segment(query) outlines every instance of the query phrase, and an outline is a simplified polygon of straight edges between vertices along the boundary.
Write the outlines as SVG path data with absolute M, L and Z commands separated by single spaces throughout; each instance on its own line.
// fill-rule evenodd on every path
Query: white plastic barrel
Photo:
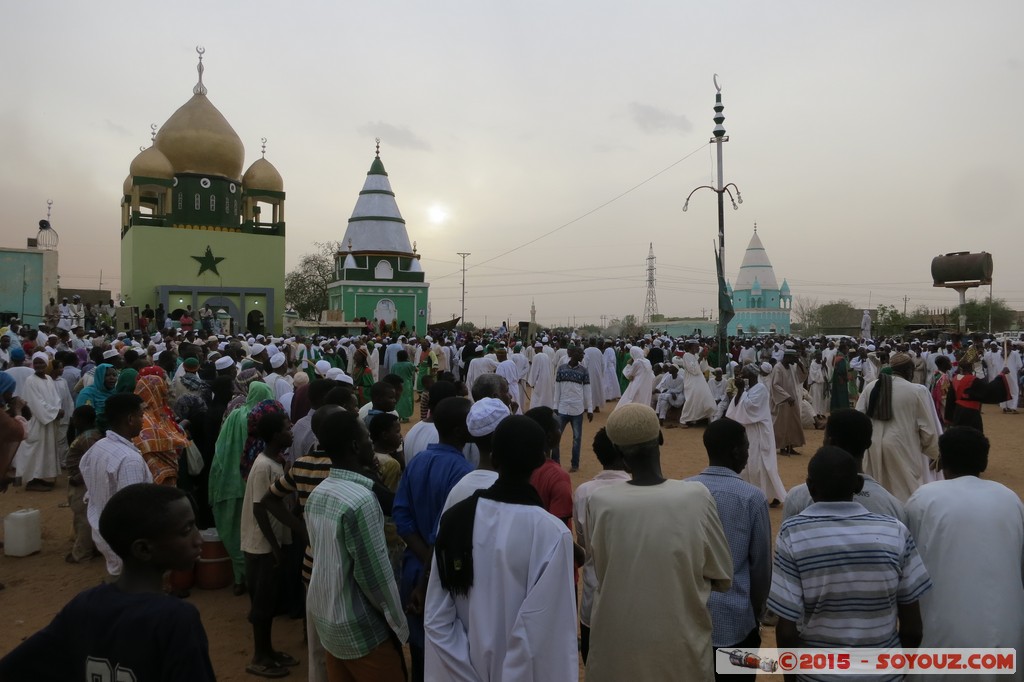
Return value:
M 27 556 L 40 551 L 42 547 L 41 530 L 41 516 L 38 509 L 23 509 L 8 514 L 4 520 L 4 552 L 6 556 L 19 557 Z

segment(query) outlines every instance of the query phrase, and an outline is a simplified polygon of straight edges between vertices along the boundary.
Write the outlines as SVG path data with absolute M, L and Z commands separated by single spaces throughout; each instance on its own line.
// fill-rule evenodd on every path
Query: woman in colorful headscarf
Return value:
M 245 491 L 245 482 L 241 474 L 240 465 L 248 435 L 248 416 L 261 401 L 274 399 L 273 391 L 265 382 L 253 381 L 247 385 L 247 393 L 242 405 L 228 412 L 216 441 L 214 457 L 210 467 L 208 486 L 208 495 L 218 533 L 232 561 L 235 585 L 234 589 L 236 596 L 245 592 L 245 578 L 244 557 L 240 545 L 242 503 Z
M 242 406 L 247 400 L 248 392 L 250 384 L 262 380 L 262 376 L 258 369 L 252 368 L 248 368 L 240 371 L 235 378 L 233 384 L 233 395 L 232 399 L 228 404 L 225 414 L 227 416 L 234 410 Z
M 287 414 L 282 406 L 274 399 L 260 401 L 248 415 L 248 436 L 244 446 L 239 470 L 242 477 L 247 480 L 251 468 L 255 460 L 265 447 L 265 442 L 259 437 L 257 428 L 260 421 L 263 417 L 274 413 Z
M 369 366 L 369 357 L 365 346 L 361 346 L 355 351 L 352 377 L 354 387 L 360 407 L 369 401 L 370 388 L 374 385 L 374 380 L 371 368 Z
M 114 393 L 118 394 L 123 393 L 134 393 L 139 374 L 135 369 L 127 368 L 122 370 L 118 373 L 117 380 L 114 389 Z
M 167 401 L 167 386 L 163 379 L 153 374 L 139 377 L 134 393 L 143 399 L 143 419 L 141 432 L 133 441 L 145 460 L 156 484 L 173 486 L 177 485 L 179 461 L 181 450 L 189 445 L 189 439 L 176 422 Z
M 90 404 L 96 412 L 96 427 L 101 433 L 105 433 L 107 428 L 105 413 L 105 403 L 108 398 L 115 393 L 115 387 L 119 378 L 116 370 L 112 365 L 104 363 L 97 366 L 94 373 L 95 378 L 92 384 L 80 392 L 75 403 L 75 408 Z

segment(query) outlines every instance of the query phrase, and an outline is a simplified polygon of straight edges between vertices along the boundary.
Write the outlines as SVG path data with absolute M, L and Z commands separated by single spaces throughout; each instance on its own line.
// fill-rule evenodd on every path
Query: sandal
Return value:
M 291 667 L 299 665 L 299 660 L 287 653 L 275 651 L 272 655 L 274 662 L 281 666 Z
M 245 667 L 245 671 L 250 674 L 267 678 L 279 678 L 287 676 L 291 673 L 287 668 L 280 665 L 274 662 L 268 663 L 251 663 Z

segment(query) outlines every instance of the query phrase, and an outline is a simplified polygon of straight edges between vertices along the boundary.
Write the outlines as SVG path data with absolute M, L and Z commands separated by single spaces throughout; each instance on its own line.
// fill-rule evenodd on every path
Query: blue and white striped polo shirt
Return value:
M 777 536 L 772 585 L 768 606 L 775 613 L 798 624 L 802 641 L 809 647 L 898 647 L 897 605 L 915 602 L 933 586 L 908 528 L 895 518 L 872 513 L 856 502 L 818 502 L 783 523 Z

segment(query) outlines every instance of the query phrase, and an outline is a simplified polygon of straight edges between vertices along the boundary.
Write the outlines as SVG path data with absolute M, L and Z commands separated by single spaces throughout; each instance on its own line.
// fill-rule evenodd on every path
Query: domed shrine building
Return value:
M 381 160 L 378 140 L 377 154 L 372 162 L 362 189 L 359 194 L 335 260 L 335 281 L 328 286 L 330 310 L 339 312 L 342 320 L 350 323 L 365 320 L 379 333 L 396 332 L 421 336 L 427 332 L 428 284 L 414 243 L 410 243 L 406 223 L 400 212 L 387 173 Z
M 727 333 L 731 336 L 778 334 L 788 335 L 790 331 L 792 297 L 788 283 L 785 278 L 780 288 L 770 260 L 754 225 L 754 231 L 745 253 L 736 281 L 735 288 L 729 287 L 736 316 L 727 325 Z
M 226 119 L 207 97 L 200 50 L 199 79 L 192 96 L 158 130 L 151 146 L 136 156 L 124 183 L 122 205 L 121 256 L 122 297 L 129 306 L 162 305 L 174 320 L 189 304 L 195 312 L 208 304 L 229 314 L 235 331 L 277 331 L 284 308 L 285 254 L 284 185 L 281 175 L 270 162 L 261 156 L 242 174 L 245 152 L 242 142 Z

